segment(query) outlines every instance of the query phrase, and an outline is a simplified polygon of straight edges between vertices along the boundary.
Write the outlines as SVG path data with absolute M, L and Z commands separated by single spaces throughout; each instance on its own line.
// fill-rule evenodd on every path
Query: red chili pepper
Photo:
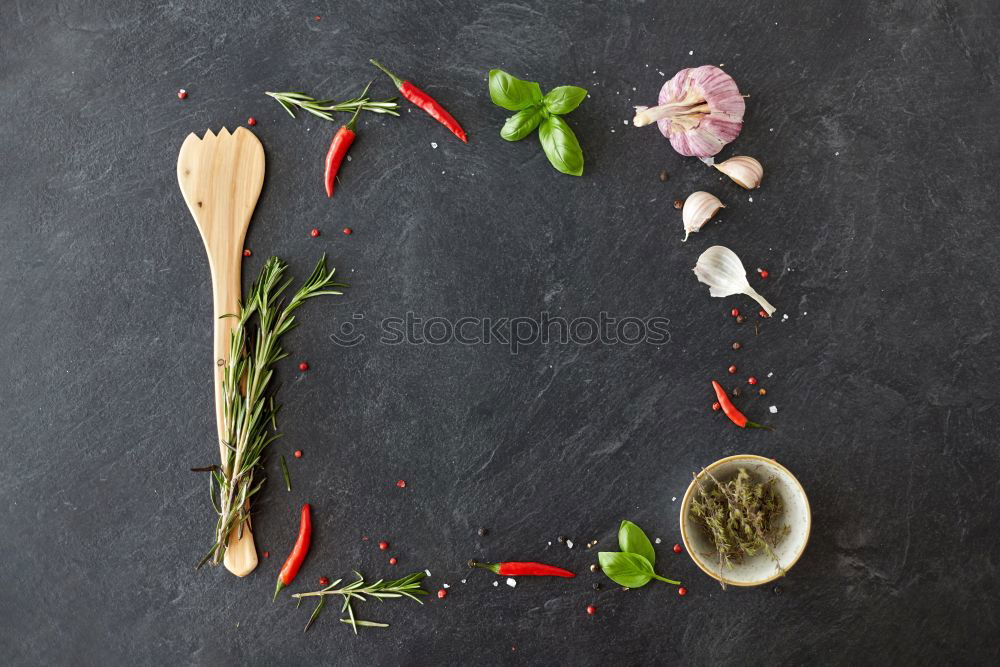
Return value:
M 718 382 L 713 380 L 712 384 L 719 402 L 723 411 L 732 422 L 741 428 L 757 428 L 773 430 L 772 427 L 760 424 L 750 421 L 734 406 L 723 388 Z
M 469 567 L 476 567 L 489 570 L 496 574 L 504 576 L 542 576 L 575 577 L 574 573 L 564 569 L 549 565 L 535 562 L 517 562 L 483 563 L 473 560 L 469 560 Z
M 356 137 L 355 129 L 357 117 L 363 105 L 359 105 L 349 122 L 338 129 L 331 142 L 325 161 L 325 189 L 328 197 L 332 197 L 336 177 L 343 160 Z
M 274 600 L 283 587 L 291 584 L 294 579 L 308 552 L 311 539 L 311 527 L 310 504 L 304 504 L 301 511 L 300 527 L 298 537 L 292 551 L 284 563 L 279 573 L 274 596 Z
M 463 129 L 450 113 L 443 108 L 434 98 L 408 81 L 404 81 L 389 71 L 378 61 L 371 58 L 370 62 L 390 77 L 402 95 L 408 100 L 446 127 L 461 140 L 467 144 L 467 136 Z

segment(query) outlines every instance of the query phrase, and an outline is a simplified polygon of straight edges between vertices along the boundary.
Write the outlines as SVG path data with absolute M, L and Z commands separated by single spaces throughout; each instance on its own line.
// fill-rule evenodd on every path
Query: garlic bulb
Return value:
M 721 163 L 712 165 L 742 187 L 749 190 L 759 188 L 763 175 L 763 168 L 759 161 L 749 156 L 735 156 Z
M 714 297 L 724 297 L 736 294 L 745 294 L 756 300 L 769 316 L 773 314 L 776 309 L 751 287 L 746 277 L 746 271 L 739 257 L 731 250 L 722 246 L 712 246 L 701 254 L 693 270 L 700 282 L 710 286 L 710 295 Z
M 683 155 L 701 157 L 714 155 L 740 134 L 745 108 L 744 100 L 734 80 L 722 70 L 713 66 L 708 65 L 681 70 L 662 86 L 656 107 L 636 107 L 637 112 L 632 124 L 638 128 L 657 121 L 660 130 L 677 152 Z
M 685 235 L 683 241 L 687 240 L 690 233 L 699 231 L 719 210 L 726 207 L 717 197 L 707 192 L 700 191 L 691 194 L 684 202 L 682 213 Z

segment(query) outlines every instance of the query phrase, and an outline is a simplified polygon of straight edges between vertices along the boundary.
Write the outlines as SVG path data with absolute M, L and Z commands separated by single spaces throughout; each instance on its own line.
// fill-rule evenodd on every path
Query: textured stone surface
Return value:
M 501 664 L 989 662 L 998 658 L 998 476 L 995 321 L 997 181 L 997 4 L 990 2 L 834 3 L 556 3 L 10 2 L 0 4 L 0 403 L 3 407 L 0 492 L 0 646 L 14 664 Z M 185 134 L 241 124 L 252 114 L 267 153 L 267 182 L 249 233 L 245 280 L 273 253 L 287 259 L 300 279 L 324 251 L 354 284 L 344 299 L 310 303 L 286 345 L 313 370 L 281 366 L 284 436 L 273 453 L 306 452 L 291 464 L 294 492 L 271 482 L 256 507 L 257 542 L 272 555 L 246 580 L 192 567 L 207 547 L 212 521 L 204 481 L 186 469 L 214 461 L 210 289 L 204 251 L 177 188 L 173 165 Z M 693 470 L 724 455 L 748 452 L 775 457 L 800 477 L 814 508 L 813 538 L 803 559 L 778 587 L 724 592 L 668 547 L 678 540 L 676 507 Z M 754 154 L 768 169 L 763 189 L 748 195 L 696 162 L 674 154 L 656 131 L 622 124 L 681 67 L 723 63 L 749 97 L 744 133 L 723 155 Z M 374 338 L 384 317 L 597 316 L 603 310 L 615 316 L 669 317 L 670 342 L 660 346 L 533 345 L 512 356 L 502 345 L 380 345 Z M 297 506 L 306 500 L 316 507 L 314 550 L 292 590 L 360 568 L 372 576 L 430 568 L 429 589 L 450 583 L 448 599 L 361 605 L 359 615 L 393 624 L 354 638 L 330 609 L 307 636 L 300 633 L 309 611 L 269 600 L 277 570 L 294 537 Z M 263 91 L 301 89 L 342 99 L 375 77 L 374 95 L 391 95 L 391 85 L 365 63 L 376 56 L 441 99 L 470 132 L 468 147 L 417 111 L 395 119 L 366 116 L 334 200 L 322 196 L 321 163 L 333 126 L 313 118 L 290 119 Z M 496 65 L 547 86 L 578 83 L 592 94 L 569 118 L 586 151 L 586 174 L 577 180 L 552 171 L 533 138 L 510 145 L 497 136 L 506 113 L 489 102 L 484 77 Z M 609 545 L 623 516 L 661 537 L 661 571 L 687 582 L 686 599 L 667 586 L 593 592 L 588 539 Z M 772 273 L 759 289 L 790 318 L 737 328 L 726 312 L 744 299 L 712 299 L 689 271 L 700 251 L 717 242 Z M 776 424 L 776 433 L 740 432 L 711 412 L 708 381 L 733 363 L 761 378 L 769 396 L 741 401 L 749 414 Z M 577 580 L 522 580 L 515 590 L 464 568 L 469 557 L 539 559 L 574 568 Z M 708 188 L 729 204 L 720 219 L 684 245 L 673 199 Z M 347 350 L 329 338 L 357 312 L 368 340 Z M 384 537 L 401 562 L 392 570 L 374 543 Z M 572 552 L 555 543 L 560 533 L 576 539 Z

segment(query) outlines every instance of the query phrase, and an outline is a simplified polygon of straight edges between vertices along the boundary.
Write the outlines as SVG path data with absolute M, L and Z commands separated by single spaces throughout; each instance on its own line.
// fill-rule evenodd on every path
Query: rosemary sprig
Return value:
M 260 490 L 264 480 L 255 483 L 255 471 L 262 466 L 262 455 L 267 446 L 281 436 L 276 431 L 276 417 L 279 407 L 274 398 L 277 389 L 271 386 L 275 364 L 287 355 L 280 343 L 280 337 L 295 327 L 294 311 L 308 299 L 322 295 L 342 295 L 337 289 L 348 286 L 334 281 L 334 269 L 327 270 L 325 254 L 319 261 L 311 275 L 287 303 L 280 297 L 293 280 L 283 278 L 288 266 L 275 256 L 267 261 L 237 314 L 223 316 L 238 318 L 231 335 L 229 360 L 223 374 L 225 455 L 220 467 L 210 466 L 210 498 L 218 517 L 214 532 L 214 544 L 198 566 L 210 561 L 216 565 L 223 561 L 230 533 L 239 526 L 239 536 L 250 518 L 248 501 Z
M 294 109 L 296 107 L 314 115 L 329 121 L 334 121 L 333 112 L 343 112 L 354 113 L 359 109 L 375 113 L 399 116 L 398 105 L 393 98 L 377 101 L 373 101 L 366 97 L 367 87 L 362 96 L 337 103 L 333 100 L 325 99 L 319 100 L 301 92 L 265 92 L 265 94 L 273 98 L 294 118 L 295 114 Z
M 304 598 L 317 597 L 318 602 L 305 627 L 304 632 L 308 630 L 325 606 L 327 596 L 340 595 L 343 599 L 341 613 L 347 613 L 349 617 L 340 619 L 341 622 L 352 626 L 354 633 L 358 634 L 358 627 L 389 627 L 388 624 L 358 619 L 354 615 L 351 600 L 366 601 L 366 595 L 380 600 L 394 598 L 406 597 L 423 604 L 417 596 L 429 594 L 421 586 L 420 582 L 425 576 L 425 572 L 416 572 L 400 579 L 388 581 L 380 580 L 370 584 L 366 584 L 362 575 L 356 571 L 357 581 L 337 589 L 343 579 L 338 579 L 319 591 L 293 594 L 300 604 Z

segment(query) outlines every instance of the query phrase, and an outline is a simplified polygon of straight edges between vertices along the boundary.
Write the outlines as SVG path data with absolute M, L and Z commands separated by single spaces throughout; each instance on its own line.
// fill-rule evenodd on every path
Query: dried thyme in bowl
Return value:
M 702 527 L 717 551 L 720 568 L 720 581 L 725 589 L 724 568 L 732 568 L 734 564 L 763 551 L 779 562 L 772 548 L 789 530 L 787 525 L 779 525 L 783 509 L 780 495 L 776 492 L 773 478 L 763 482 L 758 481 L 744 468 L 740 468 L 733 478 L 723 483 L 706 471 L 713 484 L 699 483 L 697 495 L 692 499 L 689 511 L 697 524 Z

